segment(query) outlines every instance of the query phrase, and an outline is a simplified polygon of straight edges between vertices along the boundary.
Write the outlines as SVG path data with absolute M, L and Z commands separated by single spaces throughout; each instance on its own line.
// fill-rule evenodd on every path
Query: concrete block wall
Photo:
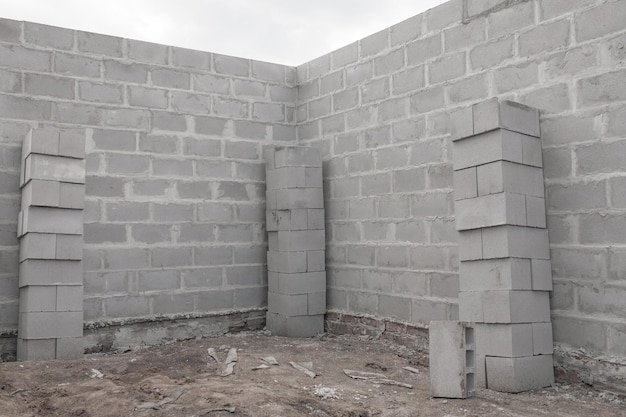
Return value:
M 300 143 L 320 148 L 323 154 L 327 211 L 329 310 L 373 315 L 416 323 L 457 318 L 458 268 L 458 234 L 453 230 L 454 212 L 452 205 L 453 184 L 449 113 L 495 96 L 536 107 L 540 111 L 547 213 L 554 286 L 550 300 L 558 363 L 572 365 L 565 352 L 583 348 L 587 356 L 575 365 L 595 369 L 595 381 L 603 380 L 599 373 L 623 375 L 623 367 L 604 365 L 606 357 L 626 358 L 626 306 L 623 295 L 626 284 L 624 173 L 626 141 L 626 94 L 623 87 L 626 82 L 626 2 L 610 0 L 556 1 L 552 0 L 453 0 L 298 67 L 298 131 Z
M 324 318 L 326 310 L 325 232 L 324 225 L 324 201 L 322 187 L 322 162 L 319 150 L 311 147 L 278 147 L 265 150 L 264 155 L 266 166 L 266 195 L 268 243 L 267 261 L 268 281 L 267 329 L 277 336 L 310 337 L 324 332 Z
M 19 306 L 17 356 L 19 360 L 73 359 L 83 356 L 83 217 L 85 186 L 85 136 L 76 132 L 67 132 L 51 128 L 36 129 L 25 138 L 22 148 L 20 179 L 22 194 L 21 210 L 18 217 L 19 259 Z
M 553 351 L 549 296 L 553 287 L 546 220 L 539 117 L 537 109 L 509 101 L 493 98 L 453 112 L 450 117 L 453 152 L 455 215 L 456 228 L 459 232 L 460 269 L 459 316 L 461 320 L 475 322 L 477 386 L 507 392 L 517 392 L 551 385 L 554 381 L 552 358 Z M 435 339 L 440 328 L 433 328 L 431 322 L 430 337 Z M 431 350 L 434 362 L 442 359 L 436 350 Z M 535 373 L 536 368 L 541 368 L 543 372 Z
M 86 190 L 84 198 L 65 186 L 60 193 L 72 204 L 84 204 L 84 321 L 93 325 L 151 319 L 155 317 L 200 316 L 212 313 L 265 309 L 267 296 L 265 210 L 265 170 L 261 152 L 266 145 L 295 143 L 295 69 L 287 66 L 0 18 L 0 334 L 15 338 L 18 321 L 18 265 L 17 216 L 20 209 L 19 169 L 22 140 L 53 128 L 63 136 L 78 135 L 86 139 Z M 24 190 L 25 199 L 57 198 L 59 194 L 33 180 Z M 3 354 L 7 359 L 14 355 L 15 344 L 8 344 Z M 33 179 L 46 167 L 33 164 Z M 55 172 L 60 176 L 73 173 Z

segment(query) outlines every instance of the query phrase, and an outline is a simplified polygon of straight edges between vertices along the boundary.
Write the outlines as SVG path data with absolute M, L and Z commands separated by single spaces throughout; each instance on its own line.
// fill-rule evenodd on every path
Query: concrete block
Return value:
M 455 111 L 450 113 L 450 116 L 449 120 L 451 133 L 451 140 L 454 141 L 474 135 L 473 128 L 473 111 L 472 107 L 467 107 Z
M 287 252 L 267 251 L 267 263 L 268 271 L 284 273 L 292 273 L 307 272 L 307 252 Z
M 497 129 L 453 142 L 453 165 L 455 170 L 459 170 L 485 164 L 492 162 L 503 160 L 519 163 L 523 163 L 523 148 L 522 144 L 525 136 L 518 133 L 501 129 Z
M 326 291 L 321 292 L 311 293 L 307 293 L 307 303 L 308 309 L 307 311 L 309 316 L 320 315 L 324 315 L 326 312 Z
M 268 273 L 268 286 L 275 288 L 275 292 L 277 293 L 289 295 L 306 294 L 326 291 L 326 273 L 322 271 L 317 272 L 313 272 L 289 274 L 281 273 Z
M 516 324 L 484 324 L 476 323 L 474 325 L 476 341 L 476 353 L 484 356 L 513 357 L 522 357 L 533 356 L 533 328 L 534 324 L 530 323 Z M 551 323 L 544 323 L 549 325 Z
M 272 334 L 277 336 L 298 337 L 312 337 L 324 332 L 324 315 L 306 316 L 288 317 L 283 315 L 267 312 L 267 328 Z
M 510 258 L 483 260 L 467 261 L 461 261 L 459 265 L 459 271 L 460 291 L 514 290 L 533 290 L 530 259 Z
M 541 259 L 546 260 L 550 259 L 550 253 L 547 229 L 541 229 L 525 227 L 509 226 L 499 226 L 487 228 L 482 230 L 483 259 L 504 258 L 508 257 Z
M 431 397 L 464 398 L 472 396 L 474 392 L 474 349 L 473 330 L 466 322 L 450 321 L 431 321 L 429 327 L 429 362 Z
M 278 251 L 284 251 L 289 252 L 296 251 L 321 250 L 325 250 L 325 232 L 322 230 L 306 230 L 302 231 L 281 231 L 275 232 L 276 234 Z
M 305 182 L 305 167 L 295 167 L 291 166 L 289 167 L 285 167 L 273 169 L 267 169 L 266 178 L 268 190 L 275 190 L 293 188 L 302 188 L 306 187 Z
M 51 285 L 46 286 L 28 286 L 20 289 L 19 300 L 19 312 L 52 312 L 56 311 L 57 303 L 57 286 Z M 82 303 L 82 297 L 81 299 L 81 305 Z
M 65 285 L 56 286 L 56 311 L 61 312 L 83 312 L 83 285 L 77 285 L 69 286 Z M 26 287 L 29 288 L 37 288 L 35 287 Z
M 316 272 L 325 270 L 325 251 L 306 251 L 307 257 L 307 272 Z
M 497 194 L 486 195 L 474 198 L 455 201 L 455 229 L 460 231 L 481 228 L 504 225 L 526 226 L 526 222 L 527 218 L 526 211 L 525 199 L 523 195 L 511 193 L 501 193 Z
M 553 351 L 553 338 L 552 323 L 532 323 L 533 355 L 552 355 Z
M 84 184 L 85 182 L 85 161 L 82 159 L 77 159 L 65 157 L 47 155 L 31 154 L 26 158 L 24 166 L 24 180 L 21 186 L 33 179 L 48 180 Z
M 44 339 L 29 339 L 18 337 L 17 344 L 17 359 L 20 361 L 28 361 L 51 360 L 56 359 L 56 339 L 52 338 Z
M 483 254 L 482 229 L 477 229 L 475 230 L 470 230 L 459 232 L 459 260 L 461 261 L 483 259 Z
M 18 334 L 24 339 L 48 339 L 53 338 L 76 337 L 82 336 L 83 326 L 83 313 L 82 312 L 22 312 L 19 316 Z
M 477 174 L 477 168 L 474 167 L 453 171 L 453 180 L 454 196 L 455 200 L 459 200 L 478 197 Z
M 536 259 L 531 259 L 532 281 L 532 289 L 536 291 L 552 291 L 552 265 L 550 260 Z
M 78 359 L 82 358 L 84 351 L 84 346 L 83 337 L 74 337 L 72 338 L 60 338 L 56 339 L 56 359 L 66 360 L 73 359 Z
M 32 132 L 32 135 L 27 135 L 24 139 L 22 147 L 22 162 L 30 155 L 33 154 L 58 155 L 59 151 L 59 130 L 53 129 L 37 129 Z
M 485 323 L 519 323 L 550 322 L 550 316 L 549 293 L 542 291 L 530 291 L 518 290 L 510 291 L 504 290 L 502 291 L 485 291 L 480 293 L 482 302 L 483 312 L 483 318 Z
M 79 261 L 61 261 L 49 260 L 29 259 L 20 263 L 19 270 L 19 286 L 22 287 L 30 285 L 80 285 L 83 281 L 83 264 Z
M 323 209 L 308 209 L 307 214 L 308 230 L 323 230 L 325 227 L 325 217 L 324 219 L 325 214 Z
M 529 227 L 546 228 L 547 226 L 545 199 L 536 197 L 527 196 L 525 197 L 526 205 L 526 216 L 527 214 L 526 225 Z
M 83 250 L 83 235 L 68 235 L 56 234 L 56 250 L 55 259 L 60 260 L 82 260 Z
M 308 313 L 307 294 L 293 295 L 289 295 L 270 292 L 268 294 L 268 312 L 280 314 L 286 316 L 306 316 Z
M 482 300 L 482 292 L 460 292 L 458 296 L 459 310 L 459 318 L 463 321 L 478 323 L 482 323 L 484 319 Z
M 22 233 L 48 233 L 71 234 L 79 235 L 83 233 L 83 214 L 82 210 L 70 210 L 58 208 L 38 207 L 27 207 L 23 210 L 22 229 Z
M 515 393 L 549 386 L 554 383 L 554 376 L 553 359 L 552 355 L 540 355 L 536 356 L 514 358 L 492 357 L 486 356 L 487 388 L 497 391 Z
M 84 209 L 85 205 L 85 184 L 64 183 L 60 183 L 59 204 L 59 208 L 78 209 Z
M 56 259 L 56 234 L 48 233 L 26 233 L 20 240 L 20 262 L 21 262 L 27 259 Z
M 508 192 L 537 197 L 544 197 L 544 189 L 543 170 L 540 168 L 523 165 L 506 161 L 498 161 L 477 167 L 478 191 L 479 196 L 504 192 Z
M 285 209 L 314 208 L 320 209 L 324 207 L 323 192 L 321 188 L 296 188 L 298 189 L 277 190 L 276 195 L 276 208 L 280 210 Z
M 527 135 L 536 137 L 540 137 L 539 116 L 538 110 L 515 102 L 495 98 L 473 105 L 474 135 L 501 128 Z
M 60 197 L 61 183 L 57 181 L 31 180 L 22 189 L 22 207 L 34 206 L 49 207 L 60 207 Z
M 313 167 L 317 168 L 321 167 L 321 155 L 319 149 L 312 147 L 278 147 L 274 148 L 275 154 L 274 159 L 276 168 L 291 166 L 298 166 Z
M 476 388 L 480 388 L 484 389 L 487 388 L 486 371 L 485 355 L 478 353 L 480 352 L 475 352 L 475 382 Z

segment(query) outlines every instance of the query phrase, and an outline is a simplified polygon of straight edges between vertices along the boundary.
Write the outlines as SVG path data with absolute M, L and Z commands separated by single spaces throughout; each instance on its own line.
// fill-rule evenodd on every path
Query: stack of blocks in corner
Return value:
M 83 217 L 85 186 L 85 139 L 83 135 L 68 131 L 52 129 L 37 129 L 24 139 L 20 185 L 22 192 L 22 209 L 19 214 L 18 225 L 18 236 L 20 240 L 19 295 L 18 360 L 70 359 L 82 357 L 83 313 Z
M 551 385 L 554 380 L 552 356 L 553 346 L 549 299 L 552 283 L 549 243 L 546 221 L 539 115 L 536 109 L 508 101 L 493 99 L 451 113 L 456 227 L 459 232 L 460 285 L 459 302 L 459 316 L 461 321 L 471 322 L 474 328 L 476 347 L 476 385 L 499 391 L 517 392 Z
M 278 147 L 265 150 L 267 195 L 266 201 L 267 211 L 268 251 L 267 255 L 268 275 L 268 302 L 267 327 L 274 335 L 296 337 L 306 337 L 313 336 L 324 331 L 324 316 L 326 309 L 325 234 L 321 155 L 318 149 L 305 147 Z

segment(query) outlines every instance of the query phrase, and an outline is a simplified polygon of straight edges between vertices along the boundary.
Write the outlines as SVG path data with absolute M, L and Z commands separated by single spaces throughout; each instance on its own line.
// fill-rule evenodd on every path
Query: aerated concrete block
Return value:
M 23 339 L 46 339 L 70 337 L 81 337 L 83 329 L 83 313 L 82 312 L 23 312 L 19 314 L 18 333 L 19 337 Z
M 462 231 L 504 225 L 526 226 L 526 210 L 525 199 L 523 195 L 510 193 L 501 193 L 460 200 L 454 202 L 456 219 L 455 224 L 457 230 Z
M 482 237 L 483 259 L 502 258 L 508 257 L 541 259 L 546 260 L 550 260 L 550 255 L 548 235 L 547 229 L 541 229 L 525 227 L 509 226 L 499 226 L 482 229 Z
M 276 235 L 277 245 L 275 250 L 270 245 L 270 250 L 284 251 L 289 252 L 296 252 L 313 250 L 313 251 L 325 249 L 325 232 L 322 230 L 305 230 L 301 231 L 285 231 L 271 232 Z
M 297 188 L 322 188 L 322 168 L 298 166 L 290 166 L 274 169 L 268 169 L 266 179 L 268 190 L 290 189 Z
M 459 232 L 459 261 L 483 259 L 482 229 L 478 229 Z
M 60 205 L 61 183 L 57 181 L 32 180 L 22 188 L 22 207 L 34 206 L 51 207 L 59 207 Z
M 498 259 L 467 261 L 461 261 L 459 265 L 459 273 L 460 291 L 516 290 L 530 290 L 535 289 L 532 284 L 531 263 L 531 259 L 509 258 Z
M 501 291 L 480 291 L 483 311 L 483 321 L 486 323 L 519 323 L 550 322 L 550 316 L 549 293 L 542 291 L 526 291 L 518 290 L 510 291 L 505 290 Z
M 28 361 L 51 360 L 56 359 L 56 339 L 51 338 L 49 339 L 24 339 L 18 336 L 17 345 L 17 359 L 20 361 Z
M 514 324 L 488 324 L 474 323 L 476 343 L 476 352 L 486 356 L 511 357 L 521 357 L 532 356 L 534 351 L 533 338 L 533 328 L 534 324 L 530 323 Z M 540 323 L 543 325 L 551 323 Z
M 57 235 L 52 233 L 28 233 L 20 238 L 20 262 L 29 259 L 56 259 L 56 241 Z
M 467 323 L 455 321 L 431 321 L 429 328 L 429 364 L 431 397 L 466 398 L 474 394 L 474 368 L 475 364 L 473 330 Z
M 323 270 L 319 272 L 312 272 L 291 274 L 268 272 L 268 285 L 273 292 L 290 295 L 297 294 L 306 294 L 326 291 L 326 274 Z
M 532 281 L 532 289 L 538 291 L 552 291 L 553 286 L 552 283 L 552 269 L 550 260 L 538 259 L 531 259 Z
M 267 251 L 267 261 L 268 271 L 272 272 L 287 273 L 292 273 L 307 272 L 307 252 L 287 252 Z
M 30 154 L 24 163 L 24 174 L 23 181 L 20 185 L 22 186 L 34 179 L 84 184 L 85 182 L 85 161 L 82 159 L 78 159 L 48 155 Z
M 325 251 L 307 251 L 307 272 L 316 272 L 325 270 Z
M 282 230 L 286 231 L 291 230 L 310 230 L 308 218 L 308 209 L 295 209 L 273 210 L 268 209 L 266 213 L 266 227 L 268 231 L 277 231 Z
M 541 161 L 535 156 L 531 155 L 530 149 L 535 149 L 538 145 L 540 151 L 541 147 L 540 139 L 535 137 L 527 136 L 523 134 L 502 129 L 496 130 L 468 137 L 453 143 L 453 166 L 454 170 L 459 170 L 503 160 L 521 164 L 536 166 L 541 166 Z M 525 156 L 524 149 L 527 155 L 525 160 Z
M 57 290 L 56 297 L 56 311 L 61 312 L 83 312 L 83 285 L 66 286 L 60 285 L 56 286 Z
M 19 270 L 19 286 L 23 287 L 31 285 L 82 285 L 83 279 L 83 267 L 81 261 L 61 261 L 49 260 L 29 259 L 20 263 Z
M 83 235 L 83 210 L 72 210 L 59 208 L 39 207 L 31 206 L 22 209 L 22 234 L 31 233 L 49 233 Z
M 470 198 L 474 198 L 478 196 L 477 177 L 477 171 L 476 167 L 472 167 L 453 172 L 453 180 L 454 196 L 455 200 L 461 200 Z
M 493 390 L 514 393 L 551 386 L 554 382 L 554 376 L 553 359 L 552 355 L 540 355 L 536 356 L 512 358 L 496 357 L 486 356 L 487 387 Z
M 537 197 L 544 197 L 544 187 L 543 170 L 538 167 L 534 167 L 506 161 L 498 161 L 479 166 L 477 168 L 478 195 L 481 196 L 505 192 L 520 194 Z
M 321 292 L 309 293 L 307 295 L 307 314 L 310 316 L 318 315 L 322 315 L 326 313 L 326 290 Z
M 526 224 L 528 227 L 545 228 L 547 227 L 545 203 L 545 199 L 536 197 L 527 196 L 525 197 L 526 205 L 526 216 L 527 214 Z
M 52 312 L 56 311 L 57 303 L 57 286 L 51 285 L 46 286 L 28 286 L 21 290 L 19 296 L 19 312 Z
M 56 359 L 73 359 L 82 358 L 84 351 L 84 343 L 82 337 L 76 337 L 74 338 L 60 338 L 56 339 Z
M 56 234 L 56 249 L 55 260 L 82 260 L 83 252 L 83 235 L 72 235 Z
M 306 294 L 295 295 L 291 295 L 268 292 L 268 312 L 288 316 L 304 316 L 308 315 L 308 302 Z
M 75 209 L 84 209 L 85 205 L 85 184 L 65 183 L 60 183 L 60 188 L 59 203 L 58 207 L 62 208 Z
M 539 113 L 537 109 L 507 100 L 501 100 L 495 98 L 473 105 L 473 135 L 501 128 L 531 136 L 540 137 Z
M 324 315 L 304 316 L 300 316 L 290 317 L 274 313 L 267 312 L 267 327 L 273 335 L 291 337 L 311 337 L 324 332 Z
M 533 355 L 551 355 L 553 352 L 553 336 L 552 323 L 532 323 Z
M 280 210 L 291 209 L 320 209 L 324 207 L 323 192 L 321 188 L 298 188 L 294 189 L 282 189 L 276 191 L 276 209 Z

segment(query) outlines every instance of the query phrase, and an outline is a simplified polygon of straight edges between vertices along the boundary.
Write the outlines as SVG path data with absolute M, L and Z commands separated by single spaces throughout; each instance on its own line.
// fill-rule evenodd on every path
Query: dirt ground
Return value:
M 241 416 L 390 417 L 427 416 L 449 417 L 492 416 L 584 416 L 604 417 L 626 416 L 626 399 L 616 394 L 598 391 L 584 385 L 557 383 L 554 387 L 521 394 L 508 394 L 479 390 L 474 398 L 466 400 L 430 399 L 427 360 L 425 353 L 386 341 L 368 340 L 354 336 L 324 336 L 312 339 L 291 339 L 275 337 L 259 332 L 188 341 L 112 355 L 88 356 L 81 360 L 0 364 L 0 416 L 75 416 L 88 417 L 111 416 L 206 416 L 210 417 Z M 387 378 L 413 387 L 383 385 L 366 380 L 351 379 L 344 373 L 345 369 L 383 374 Z M 212 347 L 223 362 L 230 348 L 237 348 L 238 358 L 232 375 L 222 377 L 223 364 L 218 364 L 207 352 Z M 317 376 L 313 378 L 290 366 L 290 362 L 310 362 Z M 279 364 L 256 370 L 266 356 L 273 356 Z M 404 370 L 407 366 L 419 369 L 419 374 Z

